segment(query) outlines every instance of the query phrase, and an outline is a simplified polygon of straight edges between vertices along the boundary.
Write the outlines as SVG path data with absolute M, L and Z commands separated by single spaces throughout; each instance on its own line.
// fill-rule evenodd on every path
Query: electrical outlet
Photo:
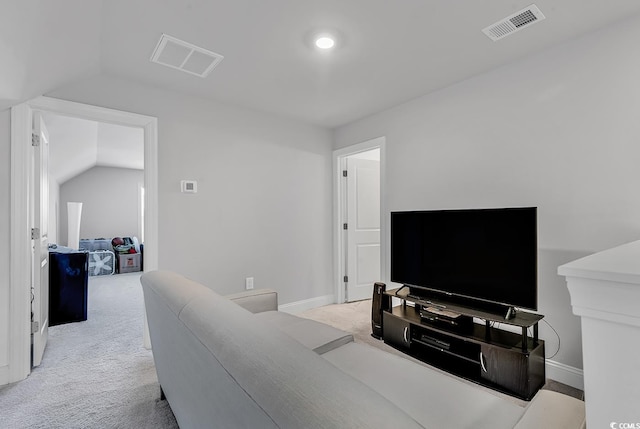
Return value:
M 254 288 L 254 277 L 247 277 L 245 280 L 245 286 L 246 290 L 249 290 Z

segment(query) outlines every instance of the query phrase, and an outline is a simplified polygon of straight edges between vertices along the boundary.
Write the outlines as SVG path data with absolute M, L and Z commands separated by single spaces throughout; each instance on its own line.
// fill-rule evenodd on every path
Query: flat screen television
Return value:
M 432 292 L 441 297 L 461 299 L 482 305 L 486 303 L 537 310 L 537 209 L 533 207 L 518 208 L 473 209 L 459 210 L 415 211 L 391 212 L 391 281 L 410 286 L 411 290 Z

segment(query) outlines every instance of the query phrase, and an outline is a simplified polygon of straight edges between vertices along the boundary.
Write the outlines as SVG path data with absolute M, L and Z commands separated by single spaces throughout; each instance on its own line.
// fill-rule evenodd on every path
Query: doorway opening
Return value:
M 335 151 L 334 156 L 335 197 L 334 206 L 335 243 L 334 252 L 335 280 L 335 296 L 338 303 L 372 298 L 373 283 L 384 280 L 386 276 L 385 252 L 381 249 L 386 249 L 386 225 L 388 221 L 385 208 L 384 193 L 385 138 L 381 137 Z
M 158 269 L 158 228 L 157 129 L 157 118 L 45 97 L 40 97 L 11 108 L 11 231 L 10 292 L 11 300 L 9 308 L 10 340 L 7 345 L 9 360 L 7 377 L 0 380 L 0 385 L 21 380 L 27 377 L 30 372 L 30 334 L 32 329 L 30 296 L 32 280 L 32 255 L 30 211 L 30 185 L 32 180 L 31 155 L 32 127 L 34 112 L 44 112 L 50 114 L 72 117 L 122 126 L 142 129 L 144 145 L 144 216 L 145 242 L 144 265 L 145 270 Z M 148 346 L 148 333 L 145 325 L 145 331 L 141 333 L 141 339 Z
M 56 251 L 89 251 L 89 276 L 109 275 L 126 271 L 131 272 L 139 270 L 141 265 L 141 254 L 126 259 L 131 265 L 124 268 L 119 252 L 142 253 L 144 238 L 141 197 L 141 190 L 144 186 L 144 130 L 140 127 L 123 126 L 104 122 L 48 113 L 41 114 L 50 135 L 49 189 L 50 203 L 49 245 L 55 245 Z M 70 223 L 73 206 L 79 206 L 78 224 L 73 228 Z M 112 243 L 120 244 L 123 239 L 132 244 L 114 247 Z M 54 212 L 56 201 L 60 212 Z

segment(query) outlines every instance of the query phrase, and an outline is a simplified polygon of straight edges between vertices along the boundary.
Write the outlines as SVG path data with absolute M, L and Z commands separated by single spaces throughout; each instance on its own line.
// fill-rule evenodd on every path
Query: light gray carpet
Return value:
M 89 277 L 88 321 L 50 327 L 48 344 L 41 365 L 33 370 L 26 380 L 0 389 L 0 428 L 178 428 L 167 402 L 159 399 L 160 393 L 151 352 L 142 346 L 143 319 L 143 298 L 138 273 L 104 277 Z
M 379 340 L 375 339 L 371 335 L 371 300 L 364 300 L 350 303 L 329 305 L 305 311 L 298 316 L 309 318 L 335 327 L 342 330 L 352 333 L 356 342 L 364 343 L 391 353 L 419 362 L 418 360 L 414 359 Z

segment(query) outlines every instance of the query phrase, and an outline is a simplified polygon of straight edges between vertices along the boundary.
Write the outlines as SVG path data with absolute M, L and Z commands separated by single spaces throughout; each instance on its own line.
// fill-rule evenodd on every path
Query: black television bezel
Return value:
M 499 207 L 497 208 L 450 209 L 405 211 L 392 211 L 390 214 L 390 280 L 395 283 L 399 283 L 411 287 L 412 293 L 416 294 L 415 290 L 422 291 L 430 292 L 433 295 L 426 295 L 431 300 L 436 301 L 439 299 L 443 301 L 451 301 L 462 305 L 487 309 L 494 309 L 498 307 L 508 308 L 512 307 L 534 311 L 538 311 L 538 230 L 537 207 Z M 521 302 L 510 302 L 498 300 L 493 300 L 471 295 L 466 295 L 440 288 L 435 288 L 431 286 L 406 283 L 394 277 L 394 248 L 393 241 L 394 215 L 407 213 L 420 214 L 418 213 L 450 212 L 510 211 L 511 210 L 529 210 L 533 211 L 534 219 L 535 253 L 534 270 L 534 282 L 533 286 L 535 289 L 533 305 L 525 304 Z

